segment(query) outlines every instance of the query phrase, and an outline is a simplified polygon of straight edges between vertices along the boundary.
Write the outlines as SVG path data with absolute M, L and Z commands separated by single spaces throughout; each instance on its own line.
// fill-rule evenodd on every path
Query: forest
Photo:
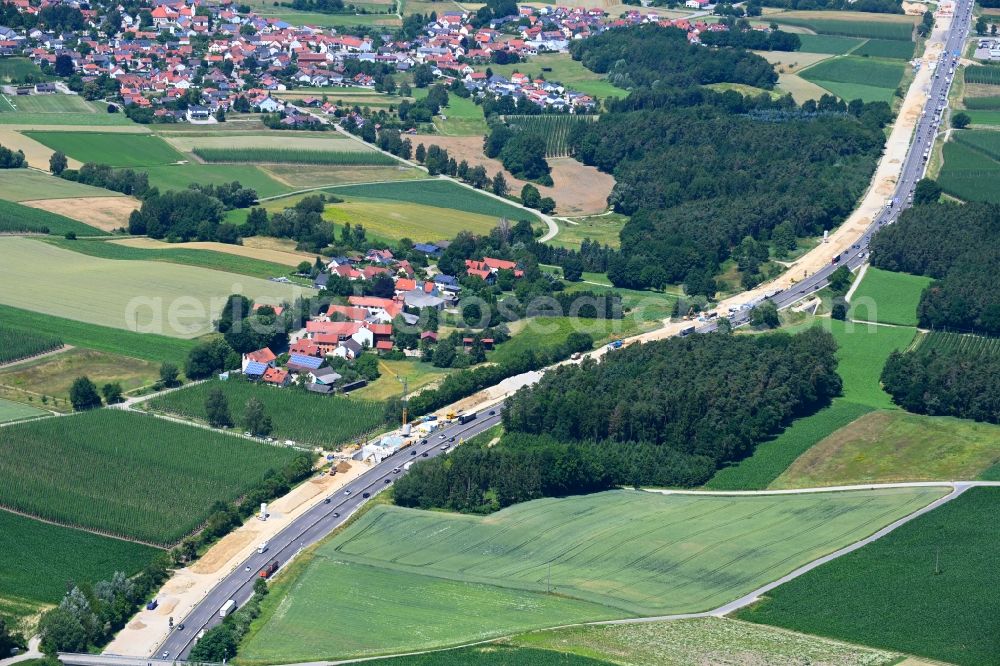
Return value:
M 885 139 L 880 129 L 892 118 L 886 103 L 845 102 L 829 96 L 799 109 L 789 97 L 744 96 L 734 91 L 720 93 L 695 86 L 721 79 L 770 88 L 776 75 L 765 60 L 745 50 L 690 48 L 679 30 L 650 27 L 613 31 L 573 44 L 573 56 L 595 71 L 613 70 L 612 82 L 635 85 L 626 99 L 608 102 L 609 111 L 594 123 L 580 123 L 571 131 L 570 142 L 576 159 L 615 175 L 616 183 L 608 201 L 617 211 L 632 216 L 621 232 L 621 251 L 607 260 L 608 277 L 616 286 L 642 289 L 684 283 L 689 294 L 713 296 L 718 286 L 713 277 L 745 237 L 768 243 L 775 227 L 784 224 L 797 237 L 814 236 L 841 223 L 866 188 Z M 765 280 L 765 274 L 744 275 L 744 288 Z M 679 63 L 687 69 L 675 71 Z
M 898 222 L 883 230 L 872 239 L 872 265 L 883 269 L 933 277 L 937 279 L 922 293 L 918 308 L 919 326 L 935 329 L 947 329 L 1000 335 L 1000 297 L 993 282 L 1000 269 L 1000 251 L 996 246 L 996 240 L 1000 235 L 1000 206 L 982 203 L 955 204 L 951 203 L 917 205 L 902 214 Z
M 671 339 L 633 346 L 607 355 L 600 363 L 592 361 L 550 369 L 540 382 L 509 397 L 502 419 L 506 433 L 499 444 L 488 448 L 462 446 L 446 458 L 422 462 L 396 484 L 395 499 L 401 505 L 478 512 L 489 511 L 532 498 L 592 491 L 620 485 L 643 484 L 692 486 L 704 483 L 721 464 L 748 456 L 757 444 L 797 417 L 814 412 L 841 392 L 841 380 L 836 373 L 835 342 L 830 334 L 815 328 L 798 335 L 729 336 L 720 334 Z
M 915 351 L 894 352 L 886 362 L 881 377 L 885 389 L 893 398 L 894 402 L 909 411 L 922 414 L 960 417 L 1000 424 L 1000 354 L 947 347 L 926 351 L 919 348 Z

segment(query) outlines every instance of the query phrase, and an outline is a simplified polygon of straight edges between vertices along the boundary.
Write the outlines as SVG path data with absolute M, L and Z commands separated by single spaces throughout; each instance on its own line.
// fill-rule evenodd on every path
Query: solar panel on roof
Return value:
M 267 365 L 259 362 L 252 361 L 247 364 L 243 374 L 250 375 L 263 375 L 267 368 Z
M 295 365 L 301 367 L 306 367 L 312 369 L 318 369 L 322 364 L 324 359 L 315 357 L 296 354 L 291 354 L 289 360 L 289 364 Z

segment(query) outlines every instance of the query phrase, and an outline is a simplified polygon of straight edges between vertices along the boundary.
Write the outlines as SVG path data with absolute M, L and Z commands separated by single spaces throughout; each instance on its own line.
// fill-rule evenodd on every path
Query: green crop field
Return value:
M 529 628 L 626 615 L 683 612 L 710 609 L 861 537 L 941 496 L 944 490 L 920 488 L 772 497 L 667 496 L 639 491 L 614 491 L 578 497 L 542 499 L 515 505 L 485 518 L 376 505 L 345 531 L 319 547 L 301 575 L 285 573 L 281 590 L 269 594 L 263 618 L 241 653 L 246 662 L 301 661 L 426 648 L 477 640 Z
M 971 110 L 966 113 L 970 116 L 972 126 L 985 126 L 994 127 L 1000 125 L 1000 111 L 981 110 Z
M 24 134 L 54 150 L 61 151 L 69 157 L 85 163 L 105 164 L 116 167 L 135 167 L 171 164 L 183 160 L 184 156 L 156 135 L 148 134 L 116 133 L 111 132 L 29 131 Z
M 736 464 L 719 470 L 706 484 L 707 488 L 719 490 L 750 490 L 766 488 L 803 454 L 823 439 L 869 412 L 873 408 L 837 398 L 831 405 L 812 415 L 796 420 L 776 437 L 757 445 L 752 455 Z
M 575 627 L 532 633 L 514 637 L 509 642 L 517 645 L 589 656 L 631 666 L 683 666 L 717 664 L 766 664 L 780 666 L 819 664 L 846 666 L 878 666 L 898 663 L 900 655 L 727 618 L 699 618 L 695 619 L 615 625 Z
M 72 232 L 80 236 L 91 236 L 108 235 L 104 231 L 66 217 L 40 209 L 24 206 L 8 201 L 0 200 L 0 232 L 17 233 L 21 232 L 57 234 L 61 235 Z
M 192 152 L 207 163 L 267 163 L 376 166 L 395 165 L 399 163 L 396 159 L 378 151 L 361 151 L 355 150 L 347 151 L 259 148 L 195 148 Z
M 0 423 L 1 423 L 47 415 L 48 412 L 23 404 L 2 399 L 0 399 Z
M 141 414 L 114 409 L 105 409 L 64 417 L 44 419 L 0 428 L 0 505 L 66 525 L 79 526 L 159 544 L 172 544 L 199 526 L 207 518 L 215 501 L 233 501 L 258 482 L 268 469 L 279 469 L 297 454 L 294 450 L 260 443 Z
M 323 218 L 335 224 L 335 233 L 339 234 L 342 226 L 346 223 L 363 226 L 368 236 L 391 241 L 406 238 L 417 241 L 431 241 L 454 237 L 462 230 L 485 236 L 500 222 L 498 217 L 472 213 L 451 208 L 405 203 L 401 201 L 354 198 L 342 203 L 327 205 Z
M 207 164 L 189 163 L 180 165 L 151 166 L 141 169 L 149 175 L 149 184 L 158 187 L 161 191 L 187 189 L 192 183 L 220 185 L 236 181 L 240 182 L 243 186 L 253 188 L 261 198 L 285 194 L 295 189 L 270 177 L 261 169 L 252 165 L 222 164 L 211 165 Z
M 971 84 L 1000 85 L 1000 66 L 992 65 L 975 65 L 964 68 L 964 79 L 966 83 Z
M 62 249 L 105 259 L 155 261 L 194 266 L 250 276 L 263 279 L 290 274 L 294 270 L 288 266 L 243 256 L 209 250 L 179 247 L 155 248 L 145 248 L 128 246 L 101 240 L 79 240 L 47 239 L 48 242 Z
M 535 214 L 528 210 L 519 208 L 448 180 L 438 179 L 364 185 L 352 185 L 330 188 L 327 191 L 340 197 L 390 200 L 458 210 L 497 218 L 506 217 L 512 221 L 523 219 L 536 220 Z
M 772 488 L 795 488 L 855 484 L 967 479 L 973 479 L 1000 462 L 1000 426 L 949 417 L 930 417 L 893 410 L 870 413 L 829 435 L 802 455 L 773 482 Z
M 800 34 L 801 47 L 800 51 L 806 53 L 813 53 L 839 55 L 845 54 L 855 49 L 866 41 L 861 38 L 827 35 L 822 35 Z
M 7 363 L 33 356 L 59 348 L 63 346 L 63 341 L 57 337 L 40 334 L 27 335 L 24 329 L 9 325 L 9 321 L 5 320 L 0 325 L 0 364 Z
M 965 134 L 972 134 L 972 143 L 978 138 L 975 134 L 992 134 L 976 130 L 965 130 L 951 134 L 953 139 L 944 144 L 943 149 L 944 163 L 937 180 L 945 193 L 966 201 L 983 201 L 1000 204 L 1000 161 L 993 158 L 977 145 L 967 145 L 964 141 L 959 143 L 958 136 Z M 984 142 L 989 141 L 989 137 L 981 137 Z
M 963 98 L 963 104 L 967 110 L 987 110 L 996 111 L 1000 110 L 1000 95 L 996 96 L 968 97 Z
M 1000 488 L 974 488 L 943 506 L 903 526 L 874 543 L 824 565 L 772 591 L 760 603 L 737 614 L 743 619 L 935 659 L 949 663 L 969 666 L 995 663 L 1000 650 L 1000 634 L 995 630 L 1000 604 L 996 591 L 1000 586 L 1000 569 L 997 565 L 996 534 L 1000 532 Z
M 800 72 L 800 77 L 829 90 L 841 98 L 847 100 L 858 98 L 868 101 L 891 101 L 895 90 L 899 86 L 905 67 L 904 63 L 885 60 L 874 60 L 851 55 L 824 60 Z
M 854 13 L 850 17 L 856 20 L 848 20 L 848 13 L 820 12 L 786 12 L 766 16 L 768 20 L 782 24 L 808 28 L 819 34 L 876 39 L 911 41 L 914 24 L 914 18 L 905 16 Z M 826 18 L 829 16 L 838 16 L 838 18 Z
M 15 57 L 4 57 L 0 59 L 0 82 L 4 83 L 19 82 L 23 80 L 26 76 L 32 76 L 34 81 L 45 81 L 46 79 L 40 67 L 27 58 Z
M 893 408 L 890 396 L 881 389 L 880 382 L 881 372 L 886 360 L 892 351 L 906 349 L 914 339 L 916 331 L 910 327 L 894 327 L 829 320 L 823 324 L 830 330 L 837 342 L 838 374 L 842 377 L 844 398 L 852 402 L 875 408 Z
M 910 60 L 914 54 L 915 44 L 910 41 L 906 41 L 891 39 L 870 39 L 858 48 L 852 51 L 852 55 L 906 60 Z
M 505 119 L 510 126 L 516 130 L 534 133 L 544 137 L 546 144 L 546 157 L 564 157 L 570 154 L 568 142 L 570 131 L 578 123 L 595 121 L 598 116 L 586 115 L 534 115 L 532 116 L 507 116 Z
M 0 304 L 0 317 L 6 327 L 20 329 L 23 336 L 34 336 L 55 337 L 61 339 L 65 344 L 158 362 L 170 362 L 182 367 L 185 358 L 196 341 L 150 334 L 144 334 L 81 322 Z
M 57 113 L 96 114 L 96 109 L 92 103 L 77 95 L 53 94 L 42 94 L 44 95 L 8 96 L 9 104 L 15 107 L 18 113 L 35 114 Z M 0 105 L 0 109 L 7 111 L 11 110 L 9 105 Z
M 238 292 L 254 299 L 277 303 L 314 292 L 309 289 L 214 270 L 155 261 L 118 261 L 94 257 L 62 249 L 46 242 L 25 238 L 0 238 L 0 251 L 6 259 L 0 265 L 0 283 L 8 287 L 0 289 L 0 303 L 99 325 L 184 338 L 196 337 L 212 330 L 212 323 L 226 296 Z M 14 289 L 15 284 L 30 285 L 31 289 Z
M 861 283 L 852 296 L 849 317 L 853 319 L 908 326 L 917 326 L 917 308 L 922 292 L 932 282 L 931 278 L 903 273 L 897 273 L 869 267 Z
M 939 350 L 951 350 L 956 349 L 968 354 L 987 355 L 995 355 L 1000 354 L 1000 338 L 986 337 L 973 335 L 933 331 L 925 334 L 920 339 L 918 349 L 922 353 Z
M 503 643 L 491 643 L 484 646 L 470 647 L 397 657 L 369 660 L 365 661 L 366 666 L 464 666 L 468 665 L 483 666 L 611 666 L 616 662 L 604 661 L 589 657 L 560 652 L 550 649 L 538 649 L 519 647 Z
M 23 201 L 45 199 L 90 197 L 118 197 L 123 195 L 116 192 L 70 181 L 37 171 L 26 169 L 5 170 L 3 177 L 0 181 L 0 199 L 11 201 Z
M 533 77 L 542 76 L 547 80 L 560 83 L 568 88 L 597 98 L 616 97 L 623 98 L 627 95 L 627 91 L 612 85 L 605 76 L 587 69 L 581 62 L 573 60 L 568 53 L 558 53 L 554 54 L 542 54 L 531 58 L 529 62 L 504 65 L 488 65 L 494 73 L 508 78 L 515 72 L 521 72 Z M 484 66 L 480 71 L 486 71 Z
M 286 439 L 322 446 L 330 446 L 352 441 L 366 434 L 372 434 L 383 426 L 384 403 L 336 396 L 322 396 L 291 387 L 281 389 L 236 379 L 206 382 L 155 398 L 148 403 L 150 409 L 194 419 L 205 420 L 204 404 L 209 391 L 215 387 L 222 388 L 228 400 L 233 418 L 238 427 L 242 425 L 244 404 L 254 396 L 262 402 L 273 423 L 273 436 L 278 439 Z
M 66 591 L 67 582 L 79 584 L 96 582 L 109 579 L 117 570 L 130 575 L 136 573 L 162 551 L 147 546 L 102 536 L 75 529 L 49 524 L 0 510 L 0 548 L 4 554 L 4 566 L 0 568 L 0 607 L 25 605 L 28 612 L 40 606 L 58 603 Z

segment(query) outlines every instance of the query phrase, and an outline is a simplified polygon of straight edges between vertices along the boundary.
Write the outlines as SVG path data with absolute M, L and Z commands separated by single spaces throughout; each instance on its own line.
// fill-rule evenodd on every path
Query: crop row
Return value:
M 949 352 L 956 351 L 966 354 L 983 356 L 1000 354 L 1000 339 L 967 334 L 944 332 L 931 332 L 923 337 L 918 348 L 920 352 L 925 353 L 933 351 Z
M 544 137 L 546 141 L 546 157 L 564 157 L 570 154 L 569 138 L 572 128 L 581 122 L 593 122 L 597 116 L 569 115 L 532 115 L 530 116 L 507 116 L 506 120 L 511 127 L 520 131 L 530 132 Z
M 954 132 L 953 137 L 955 141 L 976 151 L 987 155 L 995 160 L 1000 160 L 1000 133 L 993 132 L 988 130 L 971 130 L 973 131 Z
M 965 108 L 971 110 L 1000 110 L 1000 96 L 986 96 L 984 97 L 966 97 L 963 101 Z
M 910 23 L 898 22 L 872 22 L 850 21 L 834 19 L 823 19 L 783 18 L 777 16 L 773 19 L 779 23 L 803 27 L 811 29 L 820 34 L 877 39 L 908 41 L 912 39 L 913 27 Z
M 394 165 L 398 162 L 393 158 L 378 151 L 334 151 L 280 148 L 195 148 L 192 152 L 207 163 L 222 163 L 226 162 L 245 163 L 315 164 L 322 165 Z
M 973 84 L 1000 85 L 1000 67 L 996 66 L 981 65 L 967 67 L 964 72 L 965 82 Z
M 6 363 L 33 356 L 62 347 L 63 343 L 58 337 L 37 334 L 27 330 L 0 324 L 0 363 Z

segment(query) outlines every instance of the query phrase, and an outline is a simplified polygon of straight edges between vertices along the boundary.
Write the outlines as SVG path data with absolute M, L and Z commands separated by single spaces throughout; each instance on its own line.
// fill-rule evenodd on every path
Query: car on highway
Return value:
M 352 491 L 350 490 L 352 489 L 347 489 L 344 491 L 344 495 L 350 495 Z
M 366 492 L 364 493 L 363 494 L 363 498 L 368 498 L 370 497 L 370 493 Z
M 328 504 L 331 502 L 331 498 L 330 497 L 326 497 L 324 500 L 325 505 L 326 504 Z
M 426 451 L 421 454 L 422 457 L 428 457 L 428 453 Z
M 445 439 L 446 437 L 446 435 L 444 434 L 440 434 L 438 438 L 441 439 Z
M 490 410 L 488 414 L 490 415 L 488 416 L 494 416 L 496 412 L 494 411 L 496 410 Z
M 411 456 L 415 456 L 417 454 L 416 450 L 411 450 L 410 453 Z
M 165 651 L 161 654 L 161 658 L 165 659 L 169 658 L 169 651 Z
M 454 442 L 455 441 L 455 437 L 453 436 L 451 437 L 450 437 L 448 441 L 450 442 Z
M 384 480 L 384 484 L 388 484 L 392 483 L 392 480 L 387 478 L 387 479 Z
M 392 470 L 394 474 L 399 474 L 401 470 L 399 469 L 401 468 L 397 467 Z

